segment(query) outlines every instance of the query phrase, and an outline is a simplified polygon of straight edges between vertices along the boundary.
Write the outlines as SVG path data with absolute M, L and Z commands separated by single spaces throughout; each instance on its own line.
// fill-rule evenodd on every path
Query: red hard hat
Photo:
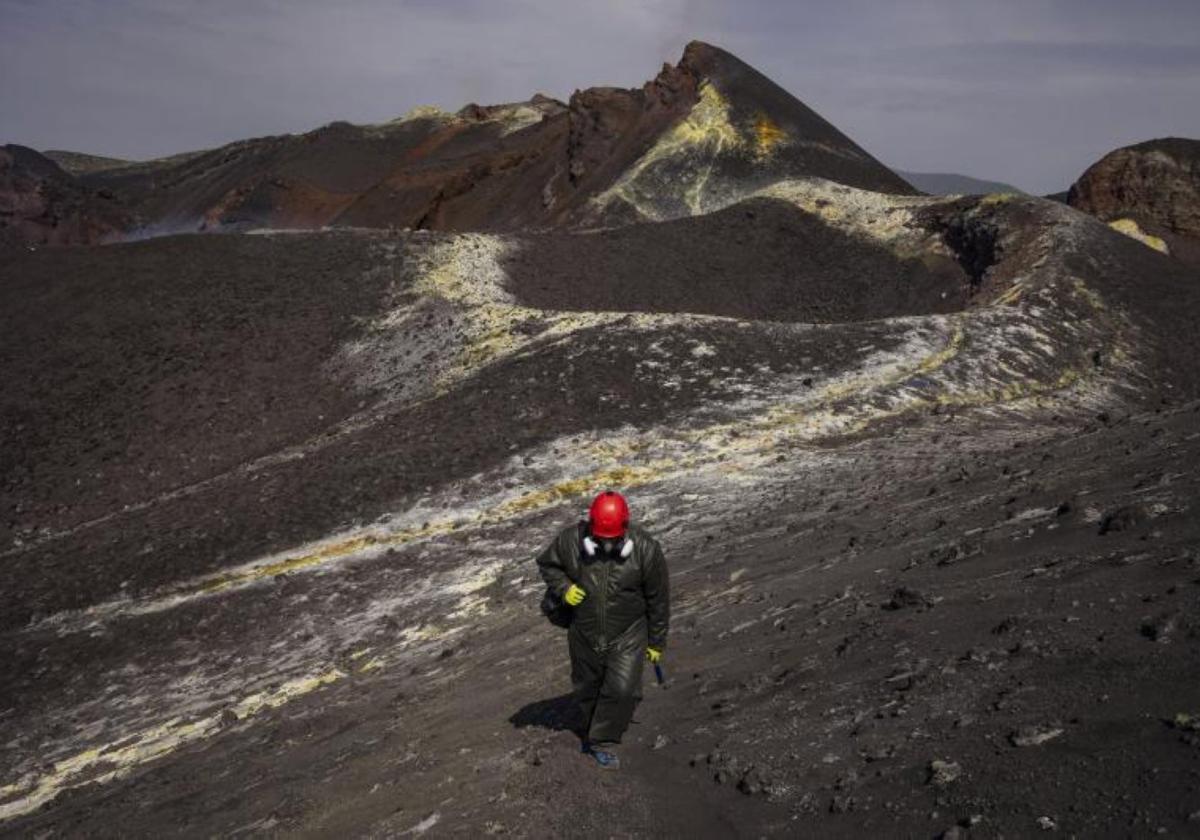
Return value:
M 591 535 L 601 538 L 615 538 L 623 535 L 629 522 L 629 510 L 626 502 L 622 495 L 608 489 L 596 496 L 589 509 L 589 519 Z

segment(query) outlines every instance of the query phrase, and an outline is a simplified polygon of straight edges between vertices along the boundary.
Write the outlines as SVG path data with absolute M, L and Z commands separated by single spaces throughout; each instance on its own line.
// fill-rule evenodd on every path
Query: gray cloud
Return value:
M 422 103 L 454 109 L 466 103 L 520 100 L 539 90 L 565 99 L 575 88 L 596 84 L 639 85 L 694 37 L 724 46 L 775 79 L 886 162 L 905 169 L 952 171 L 1008 181 L 1038 193 L 1063 188 L 1090 162 L 1115 146 L 1163 135 L 1200 136 L 1200 4 L 1189 0 L 1007 0 L 1003 3 L 959 0 L 804 2 L 681 0 L 569 3 L 562 0 L 356 0 L 334 4 L 309 0 L 38 0 L 0 0 L 0 109 L 3 141 L 136 158 L 156 156 L 263 134 L 306 130 L 335 119 L 380 122 Z

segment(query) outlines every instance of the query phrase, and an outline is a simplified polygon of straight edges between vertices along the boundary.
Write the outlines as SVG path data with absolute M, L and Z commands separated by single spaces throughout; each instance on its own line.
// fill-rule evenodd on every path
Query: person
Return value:
M 620 764 L 616 749 L 642 696 L 641 687 L 644 660 L 658 664 L 666 648 L 669 622 L 669 582 L 667 565 L 660 543 L 643 528 L 630 523 L 629 508 L 623 495 L 608 489 L 595 497 L 585 520 L 562 529 L 536 560 L 541 575 L 551 592 L 573 608 L 567 635 L 573 690 L 582 718 L 580 733 L 582 748 L 602 769 L 618 769 Z

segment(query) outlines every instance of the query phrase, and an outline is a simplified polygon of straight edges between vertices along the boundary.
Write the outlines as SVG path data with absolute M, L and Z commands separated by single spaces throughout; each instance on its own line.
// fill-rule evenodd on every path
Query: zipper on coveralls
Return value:
M 607 558 L 601 559 L 602 569 L 602 579 L 599 608 L 600 620 L 599 649 L 603 650 L 607 646 L 606 619 L 606 613 L 608 590 L 608 582 L 610 562 Z

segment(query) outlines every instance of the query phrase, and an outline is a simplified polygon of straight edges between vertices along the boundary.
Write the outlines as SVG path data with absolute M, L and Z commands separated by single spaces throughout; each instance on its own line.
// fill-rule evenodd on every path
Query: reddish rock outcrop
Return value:
M 120 236 L 130 225 L 130 214 L 119 205 L 111 191 L 86 187 L 50 159 L 31 149 L 16 145 L 0 146 L 0 244 L 53 245 L 92 244 Z
M 1114 150 L 1087 169 L 1069 190 L 1067 201 L 1072 206 L 1108 222 L 1126 219 L 1132 220 L 1148 234 L 1164 239 L 1170 251 L 1186 260 L 1200 263 L 1200 140 L 1180 138 L 1164 138 Z

